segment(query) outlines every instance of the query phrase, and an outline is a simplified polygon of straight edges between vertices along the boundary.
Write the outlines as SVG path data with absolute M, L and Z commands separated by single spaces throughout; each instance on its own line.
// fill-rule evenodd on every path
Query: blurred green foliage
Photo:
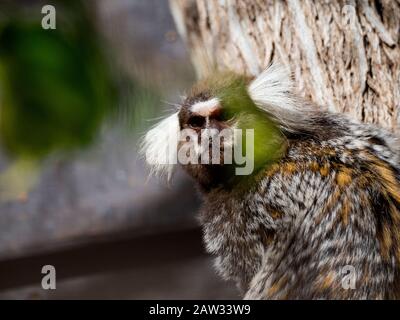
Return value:
M 0 26 L 0 138 L 7 151 L 14 155 L 35 158 L 41 158 L 51 152 L 58 150 L 66 150 L 86 145 L 92 141 L 104 117 L 116 104 L 116 93 L 113 79 L 94 28 L 81 1 L 63 2 L 62 11 L 57 6 L 57 30 L 46 30 L 41 27 L 41 14 L 37 20 L 25 18 L 17 14 L 8 16 Z M 63 16 L 66 23 L 59 23 Z M 68 20 L 65 16 L 74 18 Z
M 254 141 L 251 141 L 254 147 L 254 155 L 247 154 L 248 160 L 253 161 L 255 170 L 262 168 L 265 164 L 275 162 L 283 156 L 286 148 L 286 140 L 279 128 L 271 118 L 266 113 L 256 106 L 254 102 L 248 94 L 246 78 L 240 75 L 230 72 L 217 73 L 205 81 L 212 90 L 214 95 L 218 97 L 222 103 L 223 107 L 222 117 L 227 120 L 233 120 L 237 129 L 242 129 L 242 150 L 246 150 L 247 140 L 245 133 L 247 129 L 254 130 Z M 252 155 L 254 159 L 249 159 Z
M 160 103 L 161 99 L 161 95 L 156 89 L 146 86 L 135 80 L 127 80 L 118 87 L 121 93 L 119 99 L 118 117 L 117 122 L 120 127 L 126 130 L 129 136 L 142 136 L 147 129 L 154 124 L 156 118 L 159 119 L 162 112 L 161 108 L 164 103 Z

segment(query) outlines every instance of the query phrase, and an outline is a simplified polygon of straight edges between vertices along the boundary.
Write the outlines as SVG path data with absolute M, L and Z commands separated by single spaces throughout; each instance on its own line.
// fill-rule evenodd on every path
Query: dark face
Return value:
M 223 112 L 221 104 L 216 99 L 204 94 L 204 95 L 197 97 L 187 98 L 182 107 L 179 113 L 179 121 L 181 130 L 184 129 L 191 129 L 199 132 L 203 129 L 216 129 L 220 131 L 229 127 L 228 121 L 223 119 Z
M 221 132 L 222 130 L 231 128 L 232 122 L 228 119 L 224 119 L 223 109 L 219 100 L 206 93 L 203 93 L 194 97 L 187 98 L 182 106 L 178 116 L 181 130 L 189 129 L 196 133 L 198 145 L 202 144 L 201 136 L 202 130 L 209 129 L 216 130 L 213 132 Z M 200 159 L 200 155 L 198 155 L 198 164 L 189 163 L 182 167 L 206 190 L 224 182 L 229 174 L 229 165 L 223 165 L 224 161 L 224 139 L 222 138 L 220 142 L 219 155 L 219 164 L 212 164 L 212 144 L 210 139 L 208 144 L 209 154 L 209 164 L 201 164 Z M 181 140 L 178 144 L 178 150 L 187 142 Z

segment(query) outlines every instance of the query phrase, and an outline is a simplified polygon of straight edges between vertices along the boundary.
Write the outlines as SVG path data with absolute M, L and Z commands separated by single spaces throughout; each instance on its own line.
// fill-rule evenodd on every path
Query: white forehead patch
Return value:
M 191 111 L 204 117 L 206 117 L 210 115 L 218 109 L 220 108 L 220 102 L 218 98 L 214 98 L 206 101 L 198 102 L 191 106 Z

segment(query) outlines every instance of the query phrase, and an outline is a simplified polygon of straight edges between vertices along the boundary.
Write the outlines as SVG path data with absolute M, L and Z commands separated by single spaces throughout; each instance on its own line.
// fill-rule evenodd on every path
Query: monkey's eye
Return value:
M 200 116 L 191 116 L 188 121 L 188 125 L 193 128 L 200 128 L 204 126 L 205 122 L 205 118 Z

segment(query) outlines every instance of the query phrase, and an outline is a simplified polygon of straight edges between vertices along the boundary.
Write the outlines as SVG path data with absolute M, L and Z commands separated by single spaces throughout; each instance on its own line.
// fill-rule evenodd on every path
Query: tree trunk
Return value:
M 328 110 L 347 113 L 359 120 L 377 124 L 393 130 L 399 130 L 400 114 L 400 0 L 317 1 L 286 0 L 170 0 L 170 6 L 179 32 L 186 42 L 198 76 L 202 77 L 217 69 L 229 69 L 255 76 L 272 61 L 276 60 L 290 67 L 293 73 L 298 92 Z

